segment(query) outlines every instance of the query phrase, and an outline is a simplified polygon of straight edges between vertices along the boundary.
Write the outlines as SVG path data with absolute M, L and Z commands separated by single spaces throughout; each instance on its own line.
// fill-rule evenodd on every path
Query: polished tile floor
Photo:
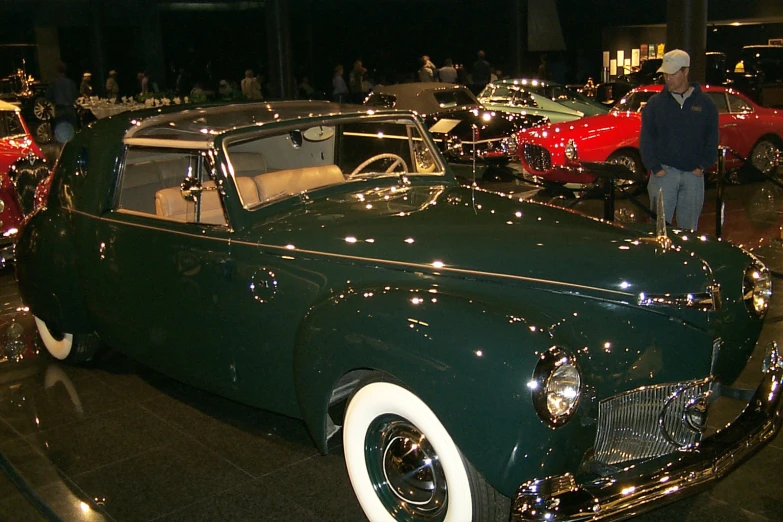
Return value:
M 41 353 L 29 313 L 19 298 L 12 272 L 7 270 L 0 273 L 0 463 L 8 474 L 0 473 L 0 521 L 74 520 L 95 521 L 365 521 L 350 487 L 341 453 L 319 456 L 301 422 L 248 408 L 178 383 L 111 351 L 87 368 L 66 366 Z M 636 518 L 641 522 L 698 521 L 783 521 L 783 435 L 779 435 L 765 448 L 708 491 Z M 764 335 L 783 342 L 783 292 L 778 293 L 769 316 Z M 776 232 L 768 227 L 755 236 Z M 743 225 L 736 234 L 750 234 Z

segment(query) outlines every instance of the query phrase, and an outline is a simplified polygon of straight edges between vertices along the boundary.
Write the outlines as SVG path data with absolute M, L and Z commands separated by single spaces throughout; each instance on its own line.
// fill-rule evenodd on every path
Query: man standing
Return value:
M 688 79 L 690 56 L 684 50 L 673 50 L 665 54 L 659 72 L 664 73 L 665 89 L 652 97 L 642 110 L 642 123 L 640 146 L 643 163 L 651 172 L 648 188 L 652 208 L 656 208 L 658 195 L 662 191 L 666 221 L 671 223 L 676 213 L 677 225 L 684 229 L 696 230 L 704 199 L 704 171 L 716 164 L 719 140 L 718 112 L 714 103 L 701 89 L 698 83 L 690 83 Z
M 456 83 L 457 81 L 458 75 L 457 71 L 454 67 L 451 58 L 447 58 L 443 67 L 439 71 L 439 77 L 442 82 L 451 83 Z
M 107 98 L 111 100 L 116 100 L 119 95 L 119 86 L 117 80 L 117 72 L 114 70 L 110 70 L 106 82 L 105 89 Z
M 93 91 L 91 83 L 91 73 L 86 71 L 83 75 L 79 90 L 80 96 L 85 97 L 89 97 L 92 95 Z
M 46 98 L 53 103 L 55 107 L 54 132 L 55 137 L 59 143 L 63 144 L 72 138 L 78 122 L 75 105 L 78 94 L 76 85 L 71 79 L 66 76 L 66 65 L 61 62 L 57 64 L 57 77 L 50 85 L 46 93 Z
M 474 62 L 472 70 L 472 91 L 476 94 L 482 90 L 490 82 L 491 68 L 490 64 L 486 60 L 484 50 L 479 50 L 477 56 L 477 60 Z

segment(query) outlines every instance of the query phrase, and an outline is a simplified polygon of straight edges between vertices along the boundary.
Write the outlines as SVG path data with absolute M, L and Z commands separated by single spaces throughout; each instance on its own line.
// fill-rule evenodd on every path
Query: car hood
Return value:
M 525 138 L 535 142 L 558 143 L 565 143 L 570 139 L 576 139 L 582 146 L 589 145 L 591 139 L 603 140 L 608 135 L 618 135 L 623 136 L 631 131 L 634 136 L 638 135 L 641 124 L 641 114 L 633 112 L 618 112 L 614 111 L 609 113 L 587 117 L 572 122 L 554 123 L 533 128 L 526 131 Z
M 531 115 L 515 114 L 489 110 L 485 108 L 470 110 L 456 110 L 447 112 L 425 115 L 425 121 L 431 133 L 435 135 L 446 134 L 453 135 L 464 141 L 472 141 L 474 125 L 478 130 L 480 139 L 489 139 L 497 137 L 506 137 L 519 130 L 526 129 L 546 121 L 546 117 Z
M 711 270 L 701 258 L 681 248 L 664 251 L 648 236 L 643 240 L 639 232 L 548 205 L 516 200 L 475 189 L 450 185 L 379 185 L 375 179 L 370 185 L 359 181 L 354 191 L 311 198 L 307 204 L 296 206 L 282 218 L 271 223 L 267 221 L 251 232 L 263 249 L 283 255 L 304 254 L 332 258 L 335 262 L 365 264 L 393 269 L 424 271 L 460 278 L 496 280 L 505 284 L 531 286 L 548 291 L 588 296 L 636 305 L 639 293 L 683 295 L 705 291 L 713 282 Z

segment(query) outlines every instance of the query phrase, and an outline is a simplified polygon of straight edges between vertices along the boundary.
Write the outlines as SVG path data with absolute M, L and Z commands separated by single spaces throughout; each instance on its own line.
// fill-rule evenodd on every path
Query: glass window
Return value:
M 14 111 L 5 111 L 0 113 L 0 138 L 6 138 L 22 136 L 26 134 L 18 113 Z
M 470 92 L 465 89 L 456 90 L 438 91 L 433 93 L 436 101 L 441 108 L 450 108 L 460 106 L 465 106 L 474 107 L 478 105 L 477 101 Z
M 372 92 L 365 101 L 364 104 L 369 106 L 385 108 L 395 108 L 397 100 L 396 101 L 396 96 L 387 94 L 379 94 Z
M 732 113 L 738 113 L 753 112 L 752 106 L 744 100 L 738 96 L 732 94 L 728 94 L 730 109 Z
M 721 92 L 708 92 L 707 95 L 715 104 L 717 108 L 719 113 L 723 114 L 729 112 L 725 94 Z
M 639 112 L 653 95 L 657 93 L 654 92 L 636 92 L 621 99 L 611 110 L 617 112 L 623 112 L 627 111 L 634 112 Z
M 176 221 L 220 225 L 225 225 L 226 221 L 222 203 L 214 182 L 208 176 L 206 158 L 198 152 L 179 151 L 139 147 L 130 147 L 127 153 L 121 180 L 117 209 L 141 213 Z M 201 186 L 201 192 L 194 192 L 192 199 L 186 198 L 180 184 L 189 179 Z
M 403 118 L 376 117 L 371 119 L 353 120 L 336 120 L 308 127 L 287 127 L 271 134 L 230 138 L 226 140 L 225 151 L 243 206 L 250 209 L 287 198 L 357 180 L 390 176 L 411 175 L 442 175 L 444 171 L 442 160 L 426 135 L 422 135 L 415 121 Z

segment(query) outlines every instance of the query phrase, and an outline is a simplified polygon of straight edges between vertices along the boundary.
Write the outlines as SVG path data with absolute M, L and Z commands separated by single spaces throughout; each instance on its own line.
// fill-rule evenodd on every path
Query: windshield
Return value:
M 474 108 L 479 106 L 478 102 L 470 92 L 466 89 L 458 89 L 456 90 L 436 91 L 433 93 L 434 97 L 440 108 L 445 109 L 447 108 L 460 107 Z
M 389 94 L 381 94 L 372 92 L 367 98 L 364 102 L 365 105 L 383 108 L 387 108 L 391 109 L 396 107 L 397 101 L 396 96 Z
M 225 150 L 245 208 L 261 206 L 275 201 L 328 187 L 347 183 L 352 181 L 391 176 L 396 177 L 417 175 L 442 176 L 445 171 L 443 160 L 426 133 L 423 132 L 415 119 L 395 117 L 354 120 L 334 120 L 291 128 L 250 138 L 226 139 Z
M 639 112 L 652 96 L 656 94 L 656 92 L 649 92 L 641 91 L 632 93 L 621 99 L 611 110 L 613 112 Z
M 26 135 L 26 133 L 23 126 L 18 112 L 14 111 L 4 111 L 0 113 L 0 138 L 6 138 L 17 137 Z

